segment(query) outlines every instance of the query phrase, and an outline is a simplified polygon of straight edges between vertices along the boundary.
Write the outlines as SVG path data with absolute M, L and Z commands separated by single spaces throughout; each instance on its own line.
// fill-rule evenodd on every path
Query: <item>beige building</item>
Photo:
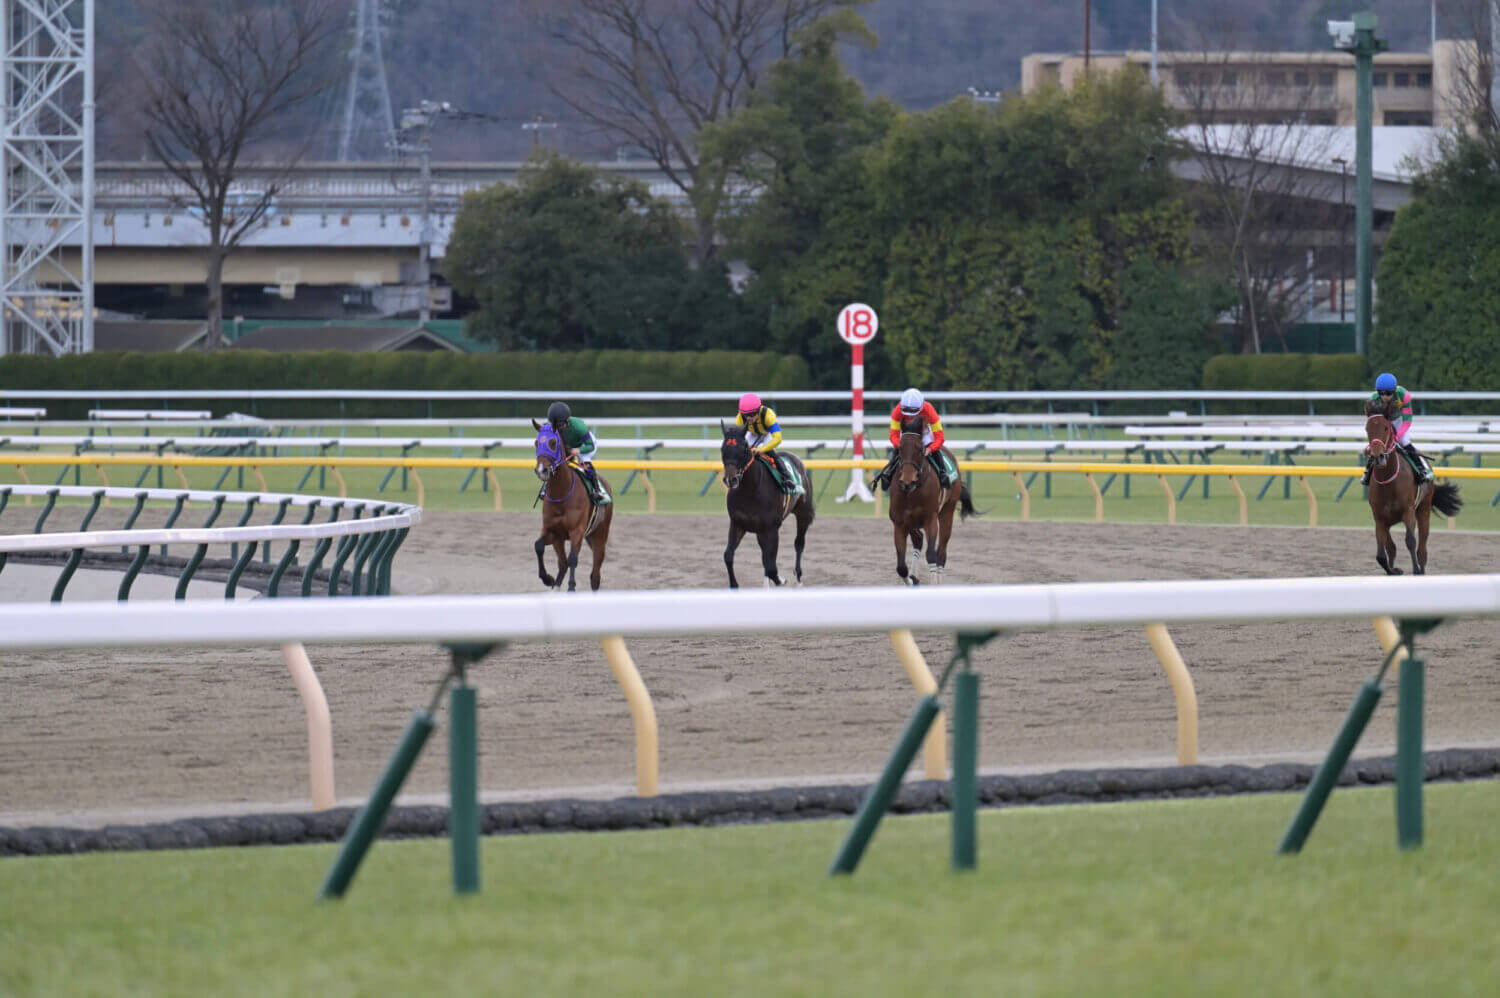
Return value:
M 1349 126 L 1355 125 L 1355 57 L 1337 51 L 1288 53 L 1158 51 L 1158 80 L 1171 106 L 1220 122 L 1260 121 Z M 1374 56 L 1373 83 L 1374 126 L 1446 126 L 1451 123 L 1461 90 L 1462 68 L 1473 59 L 1474 42 L 1439 40 L 1433 53 L 1384 53 Z M 1070 88 L 1085 74 L 1086 62 L 1082 53 L 1059 54 L 1031 54 L 1022 59 L 1021 90 L 1026 94 L 1048 85 Z M 1087 66 L 1095 71 L 1113 71 L 1129 65 L 1149 74 L 1151 59 L 1150 51 L 1092 53 Z

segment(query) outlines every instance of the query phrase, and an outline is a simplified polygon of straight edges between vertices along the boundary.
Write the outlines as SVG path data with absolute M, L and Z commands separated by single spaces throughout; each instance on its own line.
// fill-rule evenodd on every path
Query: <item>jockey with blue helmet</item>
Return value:
M 1429 462 L 1419 453 L 1409 437 L 1412 423 L 1412 398 L 1410 392 L 1399 384 L 1393 373 L 1383 372 L 1375 380 L 1375 390 L 1368 399 L 1381 408 L 1387 416 L 1394 432 L 1396 444 L 1402 448 L 1419 470 L 1420 480 L 1431 480 L 1433 476 Z M 1368 485 L 1373 462 L 1367 461 L 1361 484 Z

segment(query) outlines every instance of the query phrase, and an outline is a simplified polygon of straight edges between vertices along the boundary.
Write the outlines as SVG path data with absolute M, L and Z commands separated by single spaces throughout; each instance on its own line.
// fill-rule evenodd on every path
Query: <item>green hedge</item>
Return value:
M 763 352 L 658 352 L 614 351 L 470 354 L 449 352 L 274 352 L 234 350 L 209 353 L 98 353 L 57 357 L 14 355 L 0 357 L 0 401 L 7 389 L 142 390 L 227 389 L 345 389 L 595 391 L 782 391 L 812 388 L 811 371 L 803 358 Z M 520 402 L 308 401 L 255 401 L 227 396 L 201 408 L 213 408 L 217 416 L 235 410 L 270 418 L 510 416 L 534 415 L 544 406 Z M 49 418 L 84 418 L 89 408 L 152 408 L 166 403 L 146 400 L 124 401 L 96 400 L 46 400 Z M 675 405 L 668 414 L 659 403 L 608 403 L 610 415 L 710 414 L 730 407 L 708 402 L 688 409 Z M 197 408 L 199 403 L 178 401 L 173 408 Z
M 1213 357 L 1204 365 L 1203 388 L 1209 390 L 1284 391 L 1356 390 L 1369 388 L 1370 371 L 1367 359 L 1358 354 L 1226 354 Z M 1254 403 L 1257 411 L 1284 413 L 1299 408 L 1284 402 Z M 1234 412 L 1247 410 L 1245 403 L 1231 403 L 1213 407 L 1215 411 Z

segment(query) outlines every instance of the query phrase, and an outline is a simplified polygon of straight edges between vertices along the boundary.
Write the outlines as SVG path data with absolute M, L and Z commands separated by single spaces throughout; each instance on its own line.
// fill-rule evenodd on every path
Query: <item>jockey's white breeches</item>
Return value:
M 752 448 L 761 446 L 771 439 L 771 435 L 755 433 L 747 431 L 746 438 L 747 444 Z

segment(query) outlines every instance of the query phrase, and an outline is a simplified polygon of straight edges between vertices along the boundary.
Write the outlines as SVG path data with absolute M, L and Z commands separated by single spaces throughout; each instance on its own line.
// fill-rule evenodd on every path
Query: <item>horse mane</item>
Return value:
M 1378 400 L 1374 399 L 1367 399 L 1364 404 L 1364 413 L 1366 417 L 1377 415 L 1385 416 L 1389 420 L 1389 414 L 1386 405 Z

